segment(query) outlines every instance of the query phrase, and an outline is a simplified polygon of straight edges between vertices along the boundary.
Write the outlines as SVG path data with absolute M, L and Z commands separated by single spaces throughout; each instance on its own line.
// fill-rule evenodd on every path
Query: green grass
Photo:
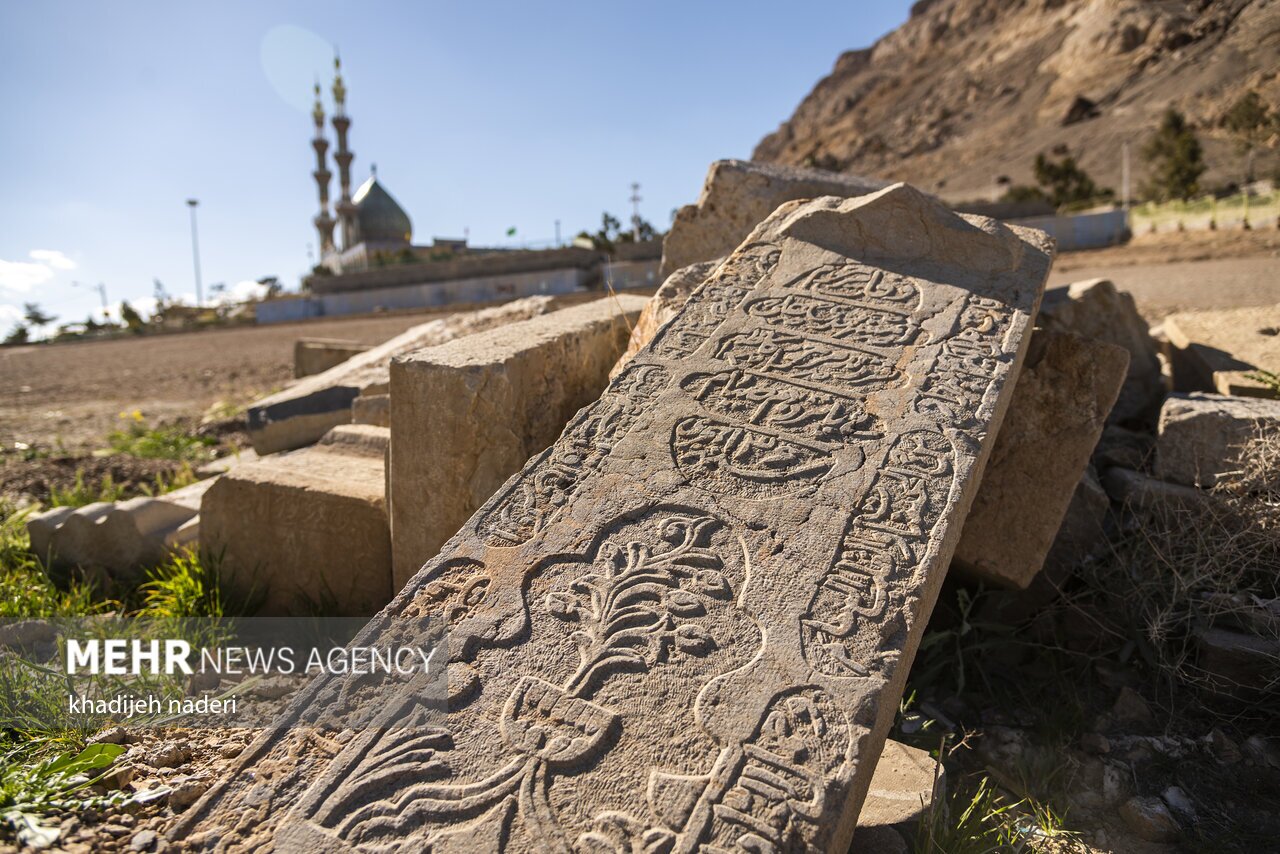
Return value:
M 217 441 L 210 437 L 195 436 L 177 427 L 150 427 L 141 419 L 140 414 L 135 412 L 133 421 L 123 429 L 112 431 L 108 436 L 108 443 L 112 452 L 128 454 L 141 459 L 173 460 L 187 462 L 203 462 L 212 458 L 211 448 Z
M 228 615 L 216 560 L 204 559 L 195 550 L 185 549 L 174 554 L 167 562 L 149 570 L 139 591 L 142 596 L 142 612 L 151 617 L 168 620 L 180 620 L 196 618 L 221 618 Z
M 112 502 L 121 500 L 126 492 L 124 485 L 115 484 L 111 474 L 107 473 L 97 483 L 87 482 L 82 469 L 77 469 L 74 484 L 66 489 L 51 486 L 49 503 L 51 507 L 80 507 L 97 502 Z
M 30 552 L 25 522 L 32 508 L 18 509 L 0 500 L 0 617 L 13 619 L 87 615 L 109 609 L 113 603 L 95 601 L 92 586 L 75 581 L 61 586 L 54 583 L 36 556 Z
M 1260 383 L 1267 387 L 1275 394 L 1280 395 L 1280 375 L 1270 371 L 1258 369 L 1258 371 L 1249 373 L 1245 375 L 1246 378 Z
M 46 813 L 57 810 L 100 808 L 129 800 L 129 796 L 121 791 L 105 795 L 91 794 L 85 790 L 100 780 L 125 750 L 121 745 L 99 744 L 76 751 L 63 753 L 37 762 L 23 762 L 21 749 L 12 751 L 0 760 L 0 815 L 20 844 L 34 848 L 47 848 L 57 843 L 61 831 L 56 825 L 44 823 Z

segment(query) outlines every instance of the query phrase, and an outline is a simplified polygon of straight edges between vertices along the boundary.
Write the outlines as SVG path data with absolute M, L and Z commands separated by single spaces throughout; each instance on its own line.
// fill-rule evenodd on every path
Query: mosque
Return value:
M 339 58 L 334 56 L 333 113 L 330 122 L 336 142 L 333 159 L 337 167 L 337 200 L 330 206 L 329 140 L 326 134 L 326 116 L 319 83 L 315 84 L 314 127 L 315 178 L 320 208 L 313 221 L 318 236 L 319 261 L 301 281 L 301 293 L 263 302 L 255 308 L 258 323 L 275 323 L 318 317 L 501 301 L 537 294 L 564 294 L 604 287 L 618 289 L 655 287 L 662 242 L 658 240 L 619 246 L 610 254 L 576 245 L 537 250 L 468 246 L 466 239 L 435 238 L 428 245 L 414 245 L 411 218 L 377 178 L 376 169 L 355 191 L 351 191 L 351 167 L 355 156 L 349 145 L 351 120 L 347 113 L 347 91 Z
M 318 236 L 320 266 L 336 275 L 368 269 L 380 260 L 415 261 L 420 255 L 445 250 L 456 252 L 465 247 L 465 240 L 435 241 L 432 246 L 412 246 L 412 223 L 407 213 L 377 179 L 376 167 L 371 168 L 371 175 L 352 194 L 351 189 L 351 166 L 355 156 L 348 143 L 351 120 L 346 111 L 347 90 L 341 72 L 341 59 L 334 56 L 335 73 L 332 89 L 334 108 L 332 123 L 337 145 L 333 158 L 337 166 L 339 197 L 333 207 L 336 217 L 330 215 L 329 185 L 333 174 L 328 168 L 329 141 L 325 134 L 325 112 L 319 82 L 315 86 L 315 101 L 312 113 L 315 129 L 312 145 L 316 156 L 316 168 L 312 174 L 317 184 L 320 211 L 313 220 Z M 340 244 L 335 235 L 336 229 L 340 234 Z

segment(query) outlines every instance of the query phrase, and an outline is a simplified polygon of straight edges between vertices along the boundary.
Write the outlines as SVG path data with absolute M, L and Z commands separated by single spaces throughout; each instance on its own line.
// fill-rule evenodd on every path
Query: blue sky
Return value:
M 557 218 L 565 236 L 598 226 L 601 210 L 627 219 L 631 181 L 641 183 L 641 214 L 664 229 L 674 208 L 695 199 L 708 164 L 717 158 L 748 157 L 757 141 L 784 120 L 843 50 L 866 46 L 907 18 L 909 2 L 789 2 L 510 3 L 336 2 L 0 2 L 0 334 L 11 326 L 24 301 L 36 301 L 63 320 L 81 320 L 101 303 L 93 286 L 102 281 L 112 304 L 123 298 L 146 305 L 158 278 L 172 295 L 194 295 L 187 197 L 198 197 L 203 283 L 236 285 L 272 274 L 294 289 L 315 239 L 309 88 L 317 72 L 327 88 L 332 76 L 328 46 L 338 45 L 349 90 L 354 184 L 376 163 L 380 180 L 412 216 L 416 243 L 469 231 L 472 244 L 503 245 L 552 239 Z

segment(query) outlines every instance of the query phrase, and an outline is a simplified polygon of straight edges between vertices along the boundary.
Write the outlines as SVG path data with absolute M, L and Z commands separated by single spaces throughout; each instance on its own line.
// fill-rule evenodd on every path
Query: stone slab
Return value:
M 1017 382 L 1009 415 L 1002 427 L 956 554 L 956 568 L 971 579 L 1007 588 L 1025 588 L 1041 569 L 1062 522 L 1076 486 L 1084 472 L 1127 375 L 1129 351 L 1117 345 L 1064 332 L 1038 330 L 1032 337 L 1031 354 Z M 622 372 L 633 353 L 649 342 L 660 327 L 680 310 L 692 289 L 689 282 L 701 275 L 705 279 L 720 262 L 714 261 L 685 268 L 672 275 L 649 302 L 633 332 L 628 351 L 614 368 L 613 375 Z M 1007 523 L 1012 517 L 1020 521 L 1015 527 Z
M 610 378 L 620 373 L 628 362 L 656 335 L 658 330 L 677 315 L 692 292 L 708 278 L 725 259 L 718 258 L 713 260 L 697 263 L 677 270 L 667 278 L 648 301 L 634 326 L 626 350 L 610 372 Z
M 1000 587 L 1025 589 L 1039 573 L 1061 527 L 1077 484 L 1084 473 L 1128 372 L 1129 352 L 1122 347 L 1072 334 L 1038 330 L 1033 334 L 1027 360 L 1016 384 L 1008 414 L 1002 424 L 979 491 L 964 526 L 954 565 L 970 578 Z
M 386 604 L 392 596 L 390 535 L 385 498 L 385 459 L 389 430 L 365 425 L 345 425 L 330 432 L 316 445 L 237 466 L 217 480 L 204 496 L 201 511 L 202 546 L 219 556 L 223 580 L 237 595 L 262 601 L 261 616 L 290 615 L 369 616 Z
M 882 180 L 809 169 L 731 159 L 712 162 L 697 203 L 681 207 L 663 240 L 663 256 L 659 274 L 664 280 L 679 269 L 693 264 L 726 257 L 767 217 L 783 202 L 824 196 L 855 197 L 883 189 L 890 183 Z
M 1240 469 L 1240 450 L 1243 445 L 1263 434 L 1280 435 L 1280 401 L 1193 392 L 1169 394 L 1160 412 L 1156 453 L 1156 473 L 1161 479 L 1190 486 L 1213 487 L 1223 476 Z
M 477 311 L 457 313 L 419 325 L 326 371 L 304 378 L 288 388 L 257 401 L 247 410 L 247 429 L 255 451 L 261 455 L 299 448 L 314 443 L 335 426 L 350 423 L 352 402 L 363 394 L 386 393 L 389 383 L 389 364 L 394 356 L 548 312 L 552 307 L 552 297 L 536 296 Z
M 294 378 L 301 378 L 317 374 L 336 366 L 357 355 L 370 349 L 369 345 L 356 341 L 337 339 L 313 338 L 303 338 L 295 340 L 294 351 Z
M 1108 279 L 1091 279 L 1072 283 L 1065 289 L 1056 289 L 1047 294 L 1036 324 L 1048 331 L 1071 332 L 1086 338 L 1109 343 L 1125 348 L 1130 355 L 1127 377 L 1110 415 L 1112 423 L 1130 424 L 1148 429 L 1165 391 L 1156 344 L 1131 295 L 1118 289 Z
M 449 619 L 450 703 L 446 717 L 410 746 L 421 759 L 403 763 L 385 724 L 413 720 L 421 706 L 411 685 L 344 743 L 321 751 L 307 733 L 287 726 L 313 704 L 347 692 L 343 677 L 322 677 L 302 692 L 274 729 L 252 745 L 172 832 L 190 844 L 317 854 L 365 847 L 470 851 L 622 850 L 847 850 L 913 658 L 1012 390 L 1051 259 L 1051 244 L 1042 233 L 955 214 L 916 190 L 898 185 L 871 196 L 785 204 L 769 217 L 595 403 L 575 417 L 559 440 L 505 484 L 355 641 L 362 646 L 391 631 L 401 640 L 425 613 Z
M 1280 373 L 1280 304 L 1233 309 L 1174 313 L 1164 320 L 1164 331 L 1169 343 L 1168 351 L 1173 368 L 1174 388 L 1179 391 L 1215 391 L 1221 394 L 1275 398 L 1277 393 L 1272 388 L 1246 375 L 1262 370 Z
M 186 533 L 178 536 L 177 531 L 198 516 L 202 497 L 213 481 L 205 480 L 156 497 L 141 496 L 119 502 L 98 502 L 78 508 L 55 508 L 30 518 L 27 523 L 32 551 L 49 565 L 57 568 L 76 567 L 104 569 L 113 577 L 125 578 L 164 561 L 174 548 L 189 544 L 198 528 L 188 527 Z
M 604 298 L 396 358 L 391 366 L 392 444 L 390 490 L 395 589 L 414 575 L 485 501 L 533 455 L 549 447 L 576 411 L 598 398 L 646 300 L 637 295 Z

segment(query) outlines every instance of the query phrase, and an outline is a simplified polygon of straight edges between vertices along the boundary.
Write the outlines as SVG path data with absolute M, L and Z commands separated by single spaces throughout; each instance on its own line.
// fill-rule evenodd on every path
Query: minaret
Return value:
M 320 259 L 335 250 L 333 236 L 335 222 L 329 213 L 329 184 L 332 174 L 327 168 L 327 160 L 326 155 L 329 143 L 324 134 L 324 111 L 321 101 L 321 89 L 317 80 L 314 88 L 315 100 L 312 115 L 315 126 L 315 136 L 312 141 L 316 156 L 316 168 L 312 175 L 317 183 L 320 206 L 319 214 L 313 220 L 319 236 Z
M 342 230 L 343 249 L 350 249 L 357 241 L 355 215 L 357 210 L 351 200 L 350 167 L 355 154 L 348 149 L 347 137 L 350 121 L 345 111 L 346 88 L 341 75 L 340 57 L 335 53 L 334 63 L 335 75 L 332 91 L 335 104 L 332 122 L 337 138 L 337 146 L 335 157 L 339 172 L 340 197 L 335 207 Z

